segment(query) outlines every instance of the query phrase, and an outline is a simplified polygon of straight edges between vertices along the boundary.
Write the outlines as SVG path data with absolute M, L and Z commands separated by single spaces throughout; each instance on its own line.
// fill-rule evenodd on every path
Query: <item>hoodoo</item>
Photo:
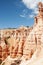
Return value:
M 30 59 L 36 50 L 37 49 L 39 49 L 41 45 L 41 36 L 43 33 L 43 3 L 39 2 L 38 6 L 38 10 L 39 12 L 37 16 L 35 18 L 35 25 L 27 38 L 25 43 L 24 46 L 23 53 L 23 57 L 26 59 Z

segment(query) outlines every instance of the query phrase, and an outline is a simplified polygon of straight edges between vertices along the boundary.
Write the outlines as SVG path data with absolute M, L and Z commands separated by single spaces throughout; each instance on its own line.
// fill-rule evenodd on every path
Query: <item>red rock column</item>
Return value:
M 25 41 L 24 42 L 24 37 L 21 37 L 18 47 L 17 57 L 21 57 L 23 54 L 23 48 Z
M 2 60 L 2 47 L 0 45 L 0 60 Z

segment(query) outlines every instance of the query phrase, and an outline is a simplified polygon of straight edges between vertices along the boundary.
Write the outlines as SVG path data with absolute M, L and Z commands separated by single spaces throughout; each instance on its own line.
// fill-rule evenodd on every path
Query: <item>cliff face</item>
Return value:
M 36 50 L 40 50 L 43 44 L 41 40 L 42 38 L 43 40 L 42 36 L 43 38 L 42 34 L 43 36 L 43 8 L 42 3 L 39 3 L 39 12 L 36 18 L 35 26 L 34 27 L 27 38 L 27 39 L 24 46 L 24 52 L 23 53 L 25 58 L 30 59 Z M 41 53 L 37 52 L 37 55 Z M 42 56 L 43 58 L 43 53 Z M 41 46 L 41 44 L 42 44 L 42 45 Z M 38 58 L 38 57 L 37 56 L 37 58 Z

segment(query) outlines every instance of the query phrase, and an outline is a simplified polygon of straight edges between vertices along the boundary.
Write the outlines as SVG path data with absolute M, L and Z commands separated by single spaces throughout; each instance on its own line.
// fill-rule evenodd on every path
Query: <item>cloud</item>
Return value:
M 37 2 L 43 2 L 43 0 L 22 0 L 22 2 L 28 7 L 26 8 L 35 9 L 37 4 L 39 3 Z
M 34 15 L 32 14 L 28 16 L 30 17 L 28 18 L 34 18 Z
M 26 17 L 28 12 L 26 9 L 23 9 L 22 14 L 21 12 L 20 17 Z
M 37 14 L 38 13 L 37 8 L 38 1 L 39 2 L 43 2 L 43 0 L 22 0 L 22 1 L 26 7 L 33 10 L 34 14 Z
M 19 16 L 24 18 L 26 16 L 21 14 L 21 15 Z

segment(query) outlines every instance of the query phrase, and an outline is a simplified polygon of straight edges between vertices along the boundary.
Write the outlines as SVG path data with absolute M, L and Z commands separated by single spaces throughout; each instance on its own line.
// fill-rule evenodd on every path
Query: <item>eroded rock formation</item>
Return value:
M 26 38 L 29 34 L 32 29 L 33 28 L 27 27 L 21 26 L 23 27 L 21 27 L 17 29 L 10 29 L 0 30 L 0 52 L 1 50 L 0 54 L 1 57 L 0 58 L 2 61 L 6 59 L 8 56 L 9 54 L 11 58 L 21 57 L 23 54 L 23 46 L 25 42 Z M 2 48 L 3 49 L 1 49 L 1 48 Z
M 13 35 L 12 35 L 11 34 L 9 35 L 10 37 L 8 37 L 5 43 L 7 42 L 8 44 L 4 44 L 4 48 L 7 48 L 6 45 L 8 45 L 9 48 L 9 56 L 5 59 L 5 61 L 3 61 L 4 62 L 4 65 L 11 65 L 14 64 L 17 65 L 17 64 L 15 64 L 15 59 L 17 61 L 19 60 L 20 62 L 18 62 L 19 63 L 19 65 L 36 65 L 36 64 L 43 65 L 42 61 L 43 62 L 43 3 L 39 2 L 39 4 L 38 4 L 38 11 L 39 11 L 38 15 L 35 17 L 35 22 L 33 28 L 28 29 L 30 28 L 22 27 L 14 31 L 13 31 Z M 2 47 L 0 47 L 0 49 L 2 49 Z M 3 52 L 2 52 L 2 56 L 3 56 Z M 15 31 L 17 31 L 15 32 Z M 31 31 L 31 32 L 30 31 Z M 8 44 L 9 44 L 9 45 Z M 21 62 L 21 63 L 20 62 Z M 3 64 L 3 63 L 2 63 Z M 7 63 L 7 64 L 6 64 Z

